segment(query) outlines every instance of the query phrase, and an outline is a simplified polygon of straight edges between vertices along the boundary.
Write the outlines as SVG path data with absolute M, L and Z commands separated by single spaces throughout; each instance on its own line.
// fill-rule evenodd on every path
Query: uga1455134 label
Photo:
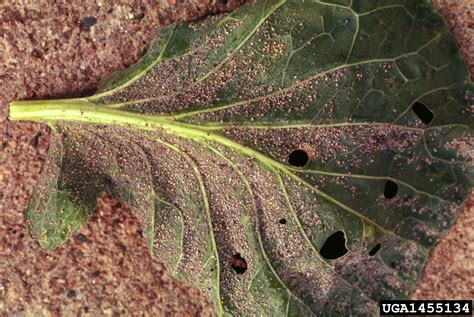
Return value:
M 380 300 L 380 315 L 465 315 L 472 316 L 472 300 Z

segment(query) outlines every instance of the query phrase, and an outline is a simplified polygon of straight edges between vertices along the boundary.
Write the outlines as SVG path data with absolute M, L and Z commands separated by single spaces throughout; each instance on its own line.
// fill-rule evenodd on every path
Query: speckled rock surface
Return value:
M 24 225 L 24 213 L 31 192 L 42 166 L 48 146 L 48 129 L 42 125 L 30 123 L 16 123 L 5 121 L 7 103 L 12 100 L 73 97 L 92 93 L 100 81 L 105 78 L 114 70 L 126 67 L 138 60 L 147 42 L 161 25 L 174 21 L 196 19 L 205 15 L 233 8 L 242 1 L 194 0 L 108 0 L 58 1 L 54 4 L 48 0 L 11 0 L 0 3 L 0 254 L 0 316 L 127 316 L 212 314 L 212 307 L 207 298 L 194 289 L 173 280 L 159 262 L 151 259 L 141 236 L 139 223 L 115 200 L 105 197 L 92 218 L 76 237 L 55 251 L 40 250 L 29 237 Z M 471 204 L 466 204 L 456 225 L 433 250 L 421 281 L 413 294 L 413 298 L 474 298 L 474 209 Z M 446 17 L 474 74 L 474 0 L 433 0 L 434 4 Z

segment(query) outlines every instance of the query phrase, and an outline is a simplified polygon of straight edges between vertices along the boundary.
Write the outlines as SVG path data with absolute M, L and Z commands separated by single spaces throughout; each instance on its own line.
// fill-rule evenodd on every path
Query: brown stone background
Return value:
M 8 102 L 12 100 L 75 97 L 92 93 L 99 83 L 114 70 L 127 67 L 138 60 L 147 42 L 159 27 L 171 22 L 196 19 L 206 15 L 231 9 L 244 0 L 56 0 L 5 0 L 0 2 L 0 275 L 0 316 L 116 316 L 183 315 L 212 314 L 212 307 L 208 299 L 198 291 L 173 280 L 160 263 L 151 259 L 140 231 L 140 225 L 120 203 L 104 195 L 95 214 L 76 236 L 56 251 L 40 250 L 29 237 L 24 224 L 24 214 L 30 194 L 42 167 L 48 145 L 48 129 L 41 124 L 8 122 L 6 118 Z M 413 298 L 426 299 L 474 298 L 474 209 L 471 195 L 471 203 L 465 205 L 456 225 L 433 250 L 421 281 L 413 294 Z M 432 0 L 433 4 L 444 14 L 474 74 L 474 0 Z M 91 26 L 84 22 L 86 17 L 96 17 L 97 23 Z

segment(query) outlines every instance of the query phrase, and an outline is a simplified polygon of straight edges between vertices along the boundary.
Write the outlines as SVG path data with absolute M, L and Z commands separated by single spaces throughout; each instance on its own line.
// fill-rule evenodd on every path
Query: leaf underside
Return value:
M 419 278 L 429 250 L 444 231 L 452 226 L 470 187 L 472 177 L 472 112 L 473 88 L 467 68 L 442 17 L 424 0 L 333 0 L 329 1 L 271 0 L 248 3 L 231 14 L 211 17 L 201 22 L 169 26 L 160 31 L 143 61 L 107 80 L 96 95 L 83 99 L 85 117 L 90 109 L 105 109 L 116 115 L 149 119 L 150 128 L 116 124 L 95 124 L 55 120 L 49 156 L 26 215 L 32 234 L 43 247 L 54 248 L 69 238 L 94 210 L 97 195 L 104 190 L 122 198 L 145 225 L 145 235 L 152 251 L 176 277 L 192 283 L 212 295 L 218 314 L 251 315 L 377 315 L 379 299 L 394 299 L 407 297 Z M 341 230 L 348 253 L 333 260 L 319 254 L 328 237 Z M 290 154 L 297 149 L 310 159 L 299 168 L 288 163 Z M 384 191 L 387 186 L 395 187 L 391 198 Z

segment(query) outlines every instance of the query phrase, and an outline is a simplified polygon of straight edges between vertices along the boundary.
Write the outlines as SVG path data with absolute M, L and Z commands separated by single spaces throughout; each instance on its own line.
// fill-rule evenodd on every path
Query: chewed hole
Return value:
M 327 238 L 320 251 L 321 256 L 327 259 L 336 259 L 345 255 L 348 251 L 345 245 L 346 241 L 344 233 L 341 231 L 337 231 Z
M 247 264 L 246 260 L 242 257 L 241 257 L 240 253 L 237 253 L 231 257 L 231 266 L 237 274 L 243 274 L 247 269 Z
M 390 180 L 387 180 L 385 186 L 384 193 L 384 197 L 387 199 L 391 199 L 395 197 L 397 195 L 398 191 L 398 185 L 394 182 Z
M 412 107 L 413 112 L 414 112 L 423 123 L 428 124 L 433 120 L 434 116 L 433 112 L 426 106 L 423 104 L 419 102 L 415 102 Z
M 287 222 L 288 221 L 284 218 L 281 218 L 279 221 L 280 224 L 286 224 Z
M 369 252 L 369 256 L 373 256 L 380 250 L 381 246 L 380 242 L 379 244 L 378 242 Z
M 297 149 L 290 153 L 288 160 L 289 164 L 296 167 L 301 167 L 305 166 L 308 162 L 309 161 L 309 157 L 306 151 L 299 149 Z

